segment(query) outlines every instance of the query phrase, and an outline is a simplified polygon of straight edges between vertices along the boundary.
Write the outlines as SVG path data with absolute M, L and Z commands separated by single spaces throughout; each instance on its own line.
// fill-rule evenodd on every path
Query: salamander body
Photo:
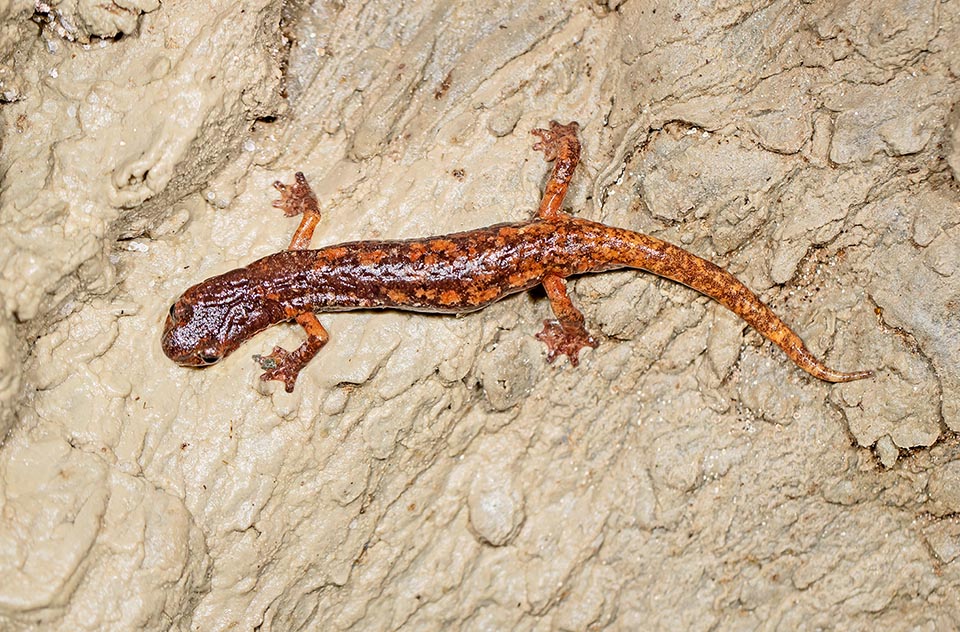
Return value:
M 548 360 L 565 353 L 576 366 L 581 348 L 598 344 L 585 330 L 583 317 L 565 292 L 566 277 L 621 268 L 642 269 L 689 286 L 723 304 L 782 349 L 800 368 L 825 381 L 842 382 L 868 377 L 870 372 L 843 373 L 826 367 L 807 350 L 800 338 L 741 282 L 718 266 L 671 244 L 637 232 L 572 217 L 559 210 L 580 154 L 576 123 L 560 125 L 553 123 L 549 130 L 534 130 L 542 138 L 537 147 L 556 163 L 536 219 L 527 222 L 503 224 L 441 236 L 404 240 L 355 241 L 316 249 L 306 249 L 319 218 L 318 202 L 300 172 L 292 185 L 275 184 L 283 195 L 276 205 L 290 215 L 302 214 L 301 224 L 288 249 L 190 287 L 171 307 L 161 340 L 165 354 L 180 365 L 198 367 L 216 363 L 248 339 L 275 323 L 296 319 L 305 329 L 308 339 L 293 353 L 277 347 L 269 356 L 255 356 L 266 371 L 262 379 L 283 381 L 288 392 L 293 390 L 297 375 L 329 338 L 314 314 L 321 312 L 384 308 L 436 313 L 462 313 L 478 310 L 504 297 L 543 284 L 555 314 L 537 336 L 548 345 Z

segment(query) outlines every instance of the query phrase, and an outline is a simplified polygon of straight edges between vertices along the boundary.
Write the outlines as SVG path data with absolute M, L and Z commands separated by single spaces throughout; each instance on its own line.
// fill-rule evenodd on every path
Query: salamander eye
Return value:
M 206 365 L 214 364 L 219 361 L 220 357 L 211 351 L 208 350 L 204 351 L 198 352 L 197 357 Z
M 181 323 L 190 320 L 193 311 L 190 305 L 181 301 L 178 301 L 172 305 L 169 311 L 169 318 L 175 323 Z

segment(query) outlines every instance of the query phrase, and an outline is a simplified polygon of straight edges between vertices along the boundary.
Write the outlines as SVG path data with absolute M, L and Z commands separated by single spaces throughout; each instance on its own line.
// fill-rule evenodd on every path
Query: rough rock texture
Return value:
M 19 62 L 23 64 L 24 58 L 16 60 L 20 42 L 29 38 L 36 31 L 36 27 L 28 19 L 34 8 L 30 0 L 0 0 L 0 104 L 17 100 L 25 88 L 23 77 L 19 76 L 14 66 Z M 0 143 L 2 143 L 6 130 L 0 127 Z
M 36 11 L 38 18 L 45 19 L 58 36 L 68 40 L 86 43 L 93 38 L 112 38 L 122 35 L 129 35 L 135 32 L 139 24 L 139 18 L 142 13 L 154 11 L 160 6 L 159 0 L 122 0 L 118 2 L 93 2 L 89 0 L 37 0 Z
M 46 3 L 86 35 L 35 25 L 19 3 L 1 1 L 0 74 L 4 88 L 0 164 L 0 427 L 0 495 L 0 628 L 29 630 L 564 629 L 948 629 L 960 626 L 960 443 L 960 201 L 957 104 L 960 100 L 960 6 L 957 2 L 555 3 L 289 3 L 261 1 L 124 2 L 112 23 L 93 2 Z M 271 210 L 272 183 L 302 169 L 320 194 L 325 214 L 314 243 L 446 232 L 530 216 L 548 171 L 528 131 L 553 119 L 581 122 L 585 156 L 567 202 L 575 214 L 656 234 L 727 267 L 763 296 L 833 367 L 878 369 L 873 380 L 833 386 L 808 378 L 729 313 L 686 288 L 636 272 L 580 278 L 573 292 L 601 346 L 584 353 L 580 367 L 547 363 L 535 333 L 549 310 L 540 293 L 518 296 L 462 319 L 383 312 L 324 315 L 332 340 L 301 376 L 294 395 L 261 381 L 249 355 L 300 340 L 296 327 L 272 327 L 219 365 L 202 371 L 177 368 L 162 355 L 157 337 L 171 300 L 192 283 L 284 247 L 296 223 Z

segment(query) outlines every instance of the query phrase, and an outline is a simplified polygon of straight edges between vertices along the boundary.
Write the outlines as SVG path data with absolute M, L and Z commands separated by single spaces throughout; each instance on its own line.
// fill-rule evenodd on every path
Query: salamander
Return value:
M 573 217 L 560 209 L 580 156 L 577 123 L 551 123 L 549 129 L 532 130 L 541 139 L 534 145 L 554 166 L 535 218 L 525 222 L 507 223 L 445 235 L 414 239 L 355 241 L 309 250 L 310 241 L 320 218 L 318 201 L 302 173 L 296 173 L 293 184 L 273 183 L 282 196 L 273 204 L 288 216 L 302 217 L 288 248 L 190 287 L 172 304 L 163 329 L 162 348 L 166 355 L 181 366 L 204 367 L 217 363 L 250 338 L 273 324 L 293 320 L 303 327 L 307 339 L 292 352 L 276 346 L 269 355 L 253 357 L 264 371 L 260 379 L 282 381 L 287 392 L 292 392 L 299 373 L 328 341 L 328 334 L 315 315 L 320 312 L 383 308 L 435 313 L 463 313 L 477 310 L 508 296 L 542 284 L 556 318 L 546 320 L 537 337 L 546 344 L 548 362 L 563 354 L 577 367 L 581 349 L 599 345 L 586 329 L 584 317 L 567 295 L 567 277 L 624 268 L 642 269 L 691 287 L 727 307 L 782 350 L 797 365 L 812 376 L 830 382 L 846 382 L 871 377 L 872 371 L 841 372 L 827 367 L 808 350 L 798 335 L 736 277 L 714 264 L 672 244 L 638 232 Z

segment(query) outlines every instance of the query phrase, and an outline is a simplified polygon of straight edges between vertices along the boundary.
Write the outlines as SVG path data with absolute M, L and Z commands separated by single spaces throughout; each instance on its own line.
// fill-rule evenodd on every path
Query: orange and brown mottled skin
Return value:
M 832 383 L 850 381 L 871 376 L 867 371 L 844 373 L 828 368 L 808 351 L 799 337 L 741 282 L 719 267 L 676 246 L 647 235 L 565 215 L 559 210 L 579 155 L 576 124 L 561 125 L 552 122 L 550 130 L 535 130 L 542 140 L 535 146 L 557 162 L 536 219 L 429 238 L 351 242 L 314 250 L 306 250 L 319 216 L 316 199 L 300 172 L 291 186 L 275 184 L 283 196 L 277 205 L 291 215 L 304 214 L 288 249 L 190 287 L 171 308 L 162 339 L 164 352 L 183 366 L 208 366 L 235 350 L 242 342 L 275 323 L 294 320 L 303 327 L 308 339 L 292 353 L 278 347 L 269 356 L 255 356 L 266 371 L 261 379 L 283 381 L 288 392 L 293 390 L 297 375 L 329 338 L 314 314 L 318 312 L 386 308 L 437 313 L 461 313 L 477 310 L 502 298 L 543 284 L 557 319 L 546 320 L 538 337 L 548 345 L 548 360 L 565 353 L 576 366 L 580 349 L 598 344 L 584 328 L 584 318 L 567 295 L 564 278 L 619 268 L 639 268 L 690 286 L 727 307 L 779 347 L 805 372 Z
M 531 132 L 542 140 L 534 145 L 535 150 L 543 151 L 548 162 L 554 162 L 553 172 L 546 185 L 537 214 L 542 219 L 553 220 L 560 216 L 563 201 L 574 172 L 579 163 L 580 145 L 577 135 L 580 126 L 575 121 L 563 126 L 552 120 L 549 129 L 536 129 Z
M 580 144 L 577 135 L 580 125 L 574 121 L 564 126 L 552 120 L 548 129 L 536 129 L 531 132 L 541 140 L 533 146 L 535 150 L 543 151 L 546 161 L 554 161 L 554 169 L 546 185 L 536 216 L 547 221 L 555 221 L 566 216 L 561 210 L 570 181 L 579 162 Z M 545 290 L 556 318 L 544 320 L 543 330 L 537 334 L 537 338 L 545 343 L 548 349 L 547 361 L 552 363 L 560 354 L 567 355 L 573 367 L 579 364 L 579 350 L 586 347 L 597 347 L 598 343 L 584 327 L 584 317 L 573 304 L 566 291 L 566 283 L 563 277 L 553 274 L 546 274 L 541 282 Z

